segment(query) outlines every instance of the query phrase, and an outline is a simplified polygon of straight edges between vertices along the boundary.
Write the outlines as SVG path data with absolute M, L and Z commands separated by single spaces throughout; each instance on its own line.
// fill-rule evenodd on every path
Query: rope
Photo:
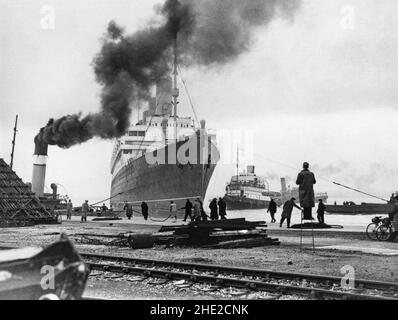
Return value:
M 162 220 L 161 220 L 150 218 L 151 221 L 158 222 L 164 222 L 171 218 L 173 215 L 174 214 L 170 214 L 166 219 Z
M 94 206 L 101 203 L 105 202 L 114 198 L 124 193 L 125 192 L 121 192 L 113 196 L 103 200 L 90 205 L 91 206 L 89 207 Z
M 150 125 L 153 117 L 153 115 L 151 115 L 151 117 L 147 125 L 145 132 L 145 134 L 140 143 L 139 147 L 136 152 L 135 157 L 137 157 L 138 153 L 140 150 L 144 141 Z
M 198 124 L 200 123 L 197 116 L 194 106 L 192 98 L 190 94 L 186 83 L 182 76 L 182 72 L 180 67 L 181 66 L 177 65 L 180 75 L 180 77 L 184 86 L 185 91 L 187 95 L 190 105 L 194 115 L 195 119 Z
M 331 182 L 334 184 L 350 190 L 363 194 L 367 195 L 374 198 L 388 202 L 390 201 L 385 199 L 384 199 L 365 192 L 359 190 L 342 184 L 335 182 Z

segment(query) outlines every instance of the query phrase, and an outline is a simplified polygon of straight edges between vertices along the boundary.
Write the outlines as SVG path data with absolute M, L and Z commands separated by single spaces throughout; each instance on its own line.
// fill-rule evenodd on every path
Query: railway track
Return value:
M 398 283 L 385 282 L 366 280 L 355 280 L 355 288 L 345 288 L 341 286 L 341 277 L 280 272 L 259 269 L 223 266 L 206 264 L 189 263 L 115 256 L 86 253 L 82 253 L 81 256 L 92 270 L 141 276 L 145 278 L 159 278 L 169 280 L 184 280 L 188 282 L 208 284 L 222 288 L 229 287 L 244 289 L 254 292 L 263 291 L 285 295 L 291 294 L 308 297 L 315 299 L 374 300 L 398 300 Z

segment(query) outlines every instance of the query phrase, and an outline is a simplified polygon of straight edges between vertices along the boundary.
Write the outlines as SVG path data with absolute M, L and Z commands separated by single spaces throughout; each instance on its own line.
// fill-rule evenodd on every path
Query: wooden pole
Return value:
M 18 115 L 16 115 L 14 130 L 12 144 L 12 150 L 11 155 L 10 168 L 12 169 L 13 167 L 14 155 L 16 139 L 17 127 L 18 119 Z

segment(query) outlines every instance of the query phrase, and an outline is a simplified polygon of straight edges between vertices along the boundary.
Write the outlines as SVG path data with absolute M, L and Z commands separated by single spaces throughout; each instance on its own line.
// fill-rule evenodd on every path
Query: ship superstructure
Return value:
M 250 164 L 245 172 L 232 176 L 231 181 L 227 184 L 226 189 L 225 200 L 227 203 L 227 208 L 230 210 L 253 209 L 267 208 L 272 197 L 273 198 L 280 197 L 280 192 L 269 191 L 269 185 L 266 179 L 255 174 L 255 167 Z
M 174 61 L 174 79 L 167 77 L 160 79 L 156 85 L 156 97 L 151 98 L 148 104 L 148 110 L 144 111 L 140 120 L 128 130 L 127 134 L 116 141 L 111 160 L 112 183 L 111 190 L 111 205 L 116 210 L 122 210 L 126 202 L 130 203 L 139 207 L 142 201 L 146 202 L 152 215 L 164 216 L 168 214 L 170 201 L 176 202 L 178 207 L 182 207 L 187 199 L 199 198 L 203 201 L 207 188 L 216 165 L 219 159 L 219 152 L 215 143 L 215 135 L 210 133 L 206 128 L 205 121 L 200 121 L 200 125 L 190 117 L 181 117 L 177 113 L 179 91 L 177 87 L 177 70 L 176 61 Z

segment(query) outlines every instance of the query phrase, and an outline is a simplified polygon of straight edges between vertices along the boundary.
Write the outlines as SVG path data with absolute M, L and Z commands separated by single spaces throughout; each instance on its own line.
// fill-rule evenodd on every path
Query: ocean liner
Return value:
M 110 203 L 114 210 L 122 210 L 126 202 L 130 203 L 140 212 L 139 205 L 144 201 L 148 204 L 150 216 L 164 217 L 169 215 L 169 203 L 173 200 L 180 209 L 187 199 L 205 198 L 207 188 L 220 156 L 215 140 L 215 135 L 206 129 L 205 120 L 200 121 L 200 126 L 190 117 L 180 117 L 177 113 L 179 91 L 177 87 L 177 79 L 178 73 L 177 62 L 175 57 L 173 77 L 166 77 L 159 80 L 156 85 L 156 97 L 151 98 L 148 104 L 150 109 L 143 112 L 142 118 L 137 124 L 130 127 L 126 135 L 116 141 L 111 161 L 111 170 L 112 178 Z

